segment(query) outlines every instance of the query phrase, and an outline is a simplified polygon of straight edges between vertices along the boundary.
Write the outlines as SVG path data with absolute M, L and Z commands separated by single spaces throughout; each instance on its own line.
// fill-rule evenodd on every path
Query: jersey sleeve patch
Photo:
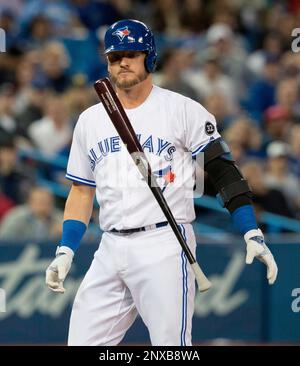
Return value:
M 217 128 L 217 124 L 214 116 L 205 109 L 201 104 L 194 101 L 188 100 L 185 106 L 186 129 L 185 142 L 185 146 L 188 151 L 192 152 L 192 156 L 195 156 L 204 150 L 207 145 L 214 140 L 220 137 L 220 135 Z
M 206 121 L 205 124 L 205 133 L 210 136 L 213 135 L 216 129 L 214 125 L 214 124 L 209 121 Z

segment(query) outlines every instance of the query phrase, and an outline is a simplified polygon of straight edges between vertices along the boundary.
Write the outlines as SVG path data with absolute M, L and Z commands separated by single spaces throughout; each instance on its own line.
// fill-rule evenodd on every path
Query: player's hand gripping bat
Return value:
M 137 138 L 135 133 L 122 105 L 117 96 L 108 78 L 104 78 L 95 82 L 94 87 L 104 107 L 127 149 L 137 167 L 144 178 L 165 215 L 183 250 L 186 255 L 195 275 L 199 290 L 202 292 L 207 290 L 211 287 L 211 283 L 204 274 L 186 243 L 182 234 L 178 227 L 174 217 L 151 170 L 150 165 Z

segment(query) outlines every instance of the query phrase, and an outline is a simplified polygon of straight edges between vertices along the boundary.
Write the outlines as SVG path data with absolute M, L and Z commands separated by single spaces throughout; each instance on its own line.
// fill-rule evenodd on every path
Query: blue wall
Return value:
M 300 245 L 286 243 L 270 245 L 279 266 L 279 275 L 276 284 L 272 286 L 267 286 L 265 266 L 257 261 L 249 266 L 244 265 L 244 247 L 239 238 L 239 243 L 205 244 L 198 245 L 197 254 L 198 261 L 213 282 L 213 288 L 207 292 L 196 296 L 193 329 L 193 343 L 219 338 L 260 342 L 300 342 L 300 303 L 293 308 L 298 312 L 292 312 L 292 301 L 297 302 L 297 296 L 292 296 L 293 289 L 300 288 Z M 67 339 L 68 324 L 72 303 L 79 284 L 92 259 L 97 244 L 83 244 L 78 251 L 70 273 L 65 283 L 67 290 L 64 295 L 52 293 L 44 284 L 44 272 L 54 255 L 56 243 L 6 243 L 0 244 L 0 288 L 5 289 L 7 298 L 6 312 L 0 313 L 0 343 L 15 343 L 19 344 L 38 343 L 65 344 Z M 126 335 L 124 343 L 149 343 L 148 332 L 139 318 Z

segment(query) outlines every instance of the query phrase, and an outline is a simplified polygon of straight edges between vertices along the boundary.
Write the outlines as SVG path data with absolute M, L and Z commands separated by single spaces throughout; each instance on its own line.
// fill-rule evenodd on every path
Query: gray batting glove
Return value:
M 274 258 L 271 252 L 265 243 L 263 234 L 260 229 L 254 229 L 256 230 L 251 230 L 247 232 L 244 236 L 247 246 L 246 264 L 252 264 L 254 257 L 255 257 L 262 262 L 267 266 L 267 278 L 270 285 L 274 283 L 277 277 L 278 272 L 278 268 Z
M 52 291 L 62 293 L 66 292 L 64 286 L 63 288 L 63 283 L 71 267 L 72 262 L 74 253 L 70 248 L 65 246 L 60 246 L 62 247 L 57 247 L 56 253 L 56 257 L 49 266 L 46 271 L 46 284 Z

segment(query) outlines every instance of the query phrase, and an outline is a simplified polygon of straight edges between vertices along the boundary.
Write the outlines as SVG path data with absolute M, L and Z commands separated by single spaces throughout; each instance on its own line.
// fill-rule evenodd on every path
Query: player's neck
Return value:
M 121 89 L 117 88 L 117 93 L 120 100 L 124 108 L 128 109 L 132 109 L 137 107 L 141 105 L 147 98 L 151 92 L 153 86 L 152 83 L 152 79 L 150 75 L 146 79 L 133 87 L 129 89 Z

